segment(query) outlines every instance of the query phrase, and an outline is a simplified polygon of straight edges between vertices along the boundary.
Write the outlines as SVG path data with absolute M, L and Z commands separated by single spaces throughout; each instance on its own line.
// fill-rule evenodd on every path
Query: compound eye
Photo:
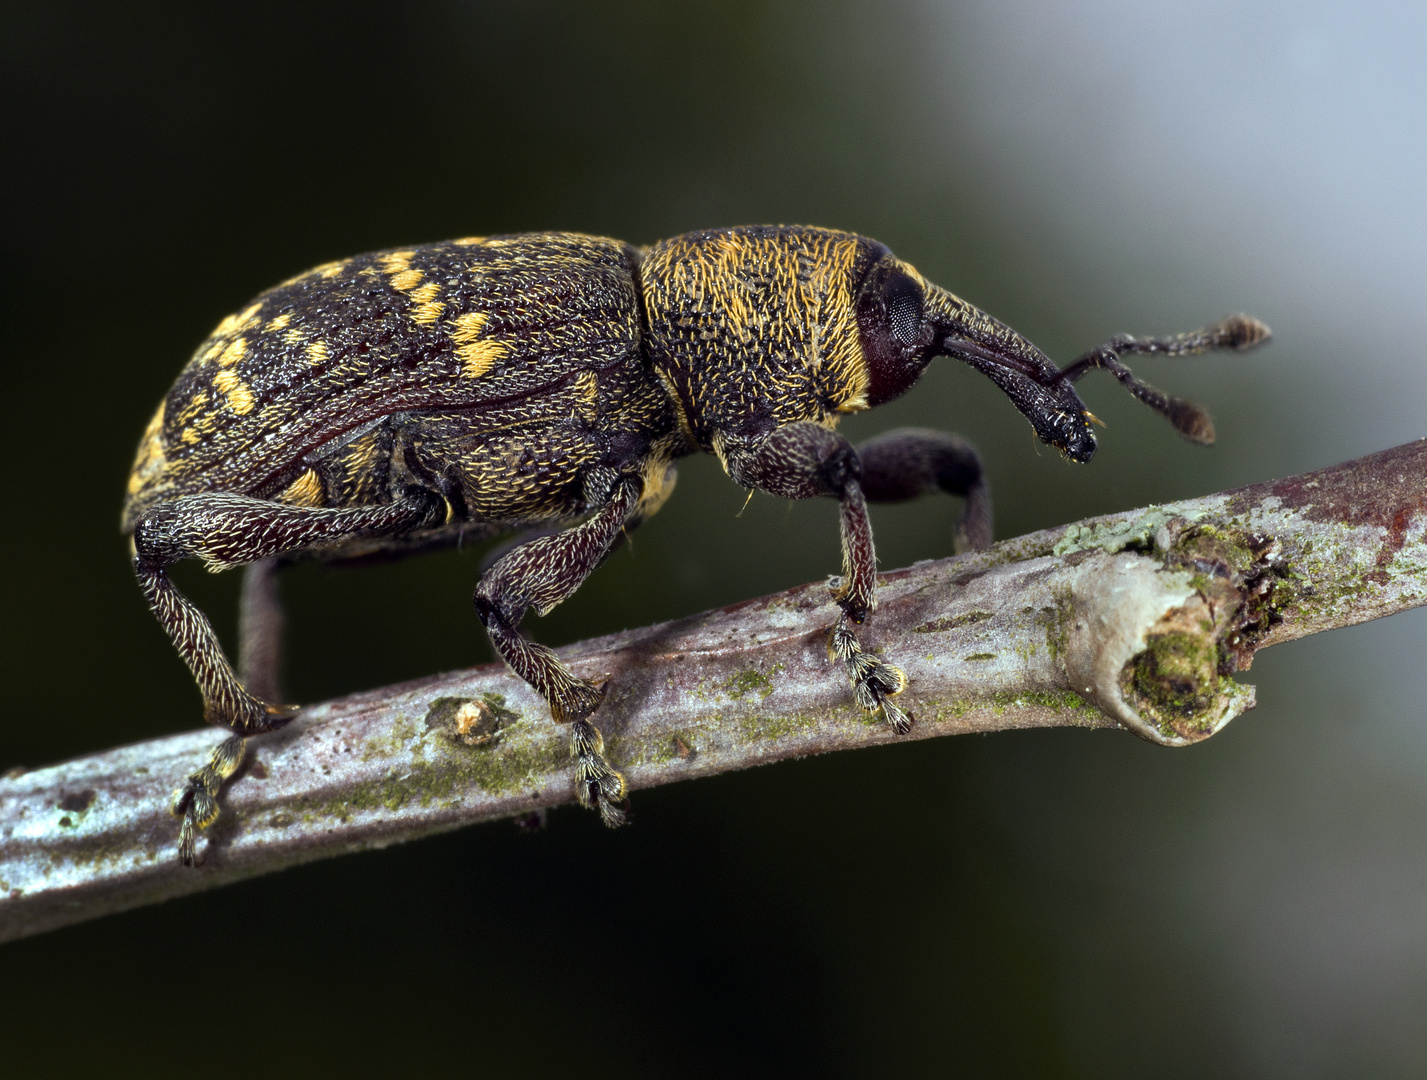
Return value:
M 893 335 L 901 345 L 909 347 L 917 342 L 921 334 L 923 319 L 923 305 L 922 290 L 914 280 L 905 274 L 898 272 L 890 275 L 886 284 L 885 297 L 887 315 Z

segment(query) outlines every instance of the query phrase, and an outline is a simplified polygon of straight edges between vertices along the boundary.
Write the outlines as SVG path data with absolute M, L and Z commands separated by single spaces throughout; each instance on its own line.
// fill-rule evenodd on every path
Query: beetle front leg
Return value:
M 965 505 L 953 529 L 953 547 L 956 554 L 989 547 L 993 538 L 993 504 L 977 450 L 959 435 L 929 429 L 903 428 L 881 434 L 856 447 L 863 471 L 861 486 L 868 502 L 901 502 L 939 491 L 965 498 Z
M 856 703 L 866 712 L 880 711 L 897 735 L 906 734 L 912 726 L 912 719 L 889 699 L 905 690 L 907 679 L 902 670 L 863 649 L 853 629 L 854 624 L 861 625 L 875 608 L 875 554 L 866 504 L 858 481 L 848 479 L 841 494 L 841 526 L 844 566 L 842 583 L 832 591 L 833 598 L 842 609 L 842 615 L 829 633 L 828 656 L 841 659 L 845 664 Z
M 797 422 L 778 428 L 753 446 L 730 445 L 724 454 L 729 474 L 736 482 L 787 498 L 802 499 L 825 494 L 839 498 L 843 561 L 843 578 L 832 589 L 833 599 L 843 611 L 829 635 L 829 656 L 844 661 L 857 704 L 867 712 L 880 711 L 896 733 L 905 734 L 911 727 L 912 720 L 889 699 L 903 691 L 907 681 L 903 671 L 863 649 L 854 630 L 875 610 L 876 566 L 874 543 L 861 485 L 861 461 L 852 446 L 837 433 L 810 422 Z
M 602 735 L 588 719 L 603 699 L 604 688 L 576 677 L 549 647 L 528 640 L 518 628 L 529 607 L 542 616 L 571 596 L 614 546 L 637 503 L 642 485 L 635 478 L 620 479 L 610 499 L 594 517 L 564 532 L 537 537 L 504 554 L 481 577 L 473 597 L 476 610 L 496 650 L 513 671 L 546 699 L 556 722 L 570 722 L 577 777 L 576 794 L 582 805 L 599 811 L 606 825 L 617 826 L 625 822 L 625 780 L 606 760 Z

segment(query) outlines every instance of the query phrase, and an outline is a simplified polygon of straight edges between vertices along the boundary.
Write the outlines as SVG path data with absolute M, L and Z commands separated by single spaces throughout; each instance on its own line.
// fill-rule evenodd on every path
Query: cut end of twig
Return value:
M 1207 738 L 1254 704 L 1254 690 L 1222 674 L 1219 638 L 1229 630 L 1230 615 L 1236 608 L 1227 594 L 1239 595 L 1230 582 L 1195 582 L 1187 571 L 1166 571 L 1162 561 L 1122 551 L 1082 562 L 1074 587 L 1075 617 L 1067 648 L 1067 669 L 1085 694 L 1109 715 L 1139 735 L 1162 745 L 1182 746 Z M 1225 596 L 1206 597 L 1199 586 L 1225 591 Z

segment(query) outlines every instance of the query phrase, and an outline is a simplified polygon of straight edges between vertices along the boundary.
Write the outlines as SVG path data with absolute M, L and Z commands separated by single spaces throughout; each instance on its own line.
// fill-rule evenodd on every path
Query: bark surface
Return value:
M 1203 740 L 1254 703 L 1254 689 L 1234 678 L 1261 648 L 1427 603 L 1427 439 L 1320 471 L 1173 504 L 1096 518 L 1006 541 L 984 551 L 879 575 L 878 612 L 862 632 L 863 643 L 905 669 L 911 684 L 896 701 L 916 720 L 909 739 L 1029 727 L 1121 727 L 1168 746 Z M 568 733 L 531 689 L 498 664 L 375 690 L 307 708 L 288 728 L 253 741 L 248 759 L 222 796 L 223 816 L 200 844 L 198 868 L 178 865 L 169 798 L 222 737 L 208 728 L 0 778 L 0 942 L 312 860 L 570 802 L 574 796 Z M 840 665 L 827 659 L 826 634 L 839 612 L 821 582 L 680 620 L 595 639 L 559 650 L 578 676 L 612 682 L 598 717 L 613 762 L 634 790 L 801 756 L 890 742 L 898 737 L 855 707 Z

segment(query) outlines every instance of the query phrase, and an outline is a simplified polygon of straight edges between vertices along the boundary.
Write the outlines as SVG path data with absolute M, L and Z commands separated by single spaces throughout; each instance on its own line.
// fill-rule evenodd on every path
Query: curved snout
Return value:
M 1078 463 L 1089 462 L 1097 447 L 1086 409 L 1073 386 L 1037 347 L 1003 323 L 937 286 L 929 285 L 926 291 L 926 313 L 936 330 L 936 351 L 963 360 L 990 378 L 1028 419 L 1039 438 Z

